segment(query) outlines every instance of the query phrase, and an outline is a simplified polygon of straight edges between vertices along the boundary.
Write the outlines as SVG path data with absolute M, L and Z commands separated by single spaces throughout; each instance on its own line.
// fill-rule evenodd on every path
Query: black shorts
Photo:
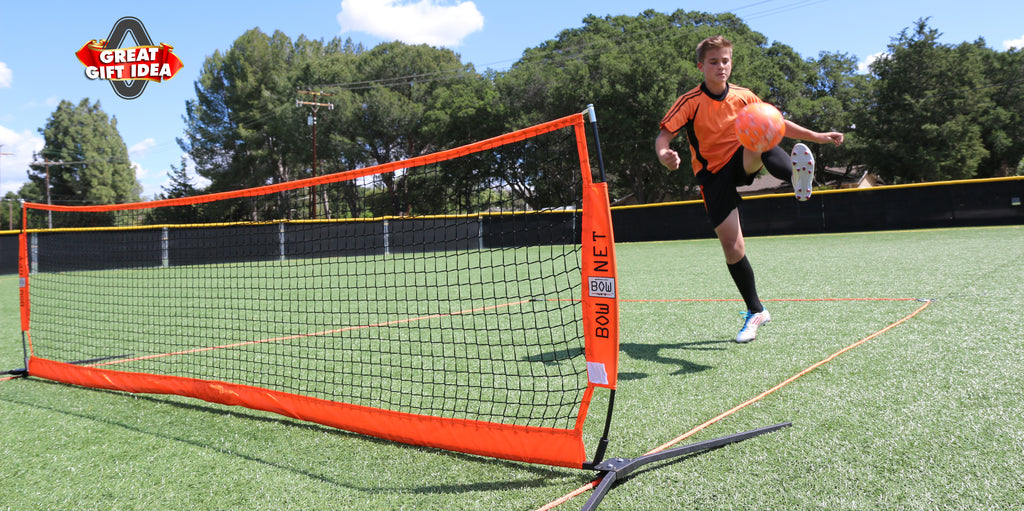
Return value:
M 717 227 L 726 219 L 733 209 L 737 208 L 742 200 L 736 188 L 752 184 L 759 173 L 746 174 L 743 164 L 743 150 L 741 146 L 729 160 L 725 166 L 715 173 L 702 169 L 696 176 L 701 192 L 706 211 L 713 226 Z M 778 178 L 788 182 L 792 173 L 789 155 L 777 145 L 769 151 L 762 153 L 762 162 L 769 173 Z
M 713 226 L 718 227 L 740 203 L 742 199 L 737 191 L 737 187 L 750 185 L 756 177 L 757 173 L 747 175 L 743 166 L 743 148 L 740 147 L 726 165 L 717 172 L 713 173 L 705 169 L 700 171 L 696 176 L 701 192 L 706 211 Z

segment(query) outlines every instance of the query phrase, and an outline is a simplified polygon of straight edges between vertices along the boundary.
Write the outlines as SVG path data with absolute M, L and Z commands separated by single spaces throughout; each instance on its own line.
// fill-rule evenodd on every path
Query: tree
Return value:
M 0 231 L 5 229 L 12 230 L 21 227 L 21 206 L 18 195 L 13 192 L 8 192 L 0 201 Z
M 510 128 L 518 128 L 583 110 L 589 104 L 595 104 L 612 198 L 631 196 L 640 202 L 657 201 L 694 187 L 693 174 L 683 170 L 673 174 L 664 169 L 653 155 L 653 141 L 657 133 L 657 124 L 677 95 L 699 82 L 699 74 L 688 58 L 701 38 L 694 28 L 719 22 L 715 16 L 680 11 L 668 16 L 649 9 L 638 16 L 585 17 L 582 27 L 564 30 L 557 37 L 525 52 L 522 58 L 496 79 Z
M 360 153 L 359 160 L 366 165 L 374 165 L 411 158 L 493 136 L 497 131 L 491 120 L 495 96 L 492 84 L 477 74 L 472 66 L 463 64 L 458 54 L 446 49 L 392 42 L 382 44 L 358 56 L 356 75 L 366 86 L 355 92 L 358 98 L 354 117 L 347 130 Z M 467 169 L 459 166 L 446 166 L 452 173 L 445 182 L 425 183 L 411 170 L 379 175 L 380 185 L 386 190 L 388 203 L 375 204 L 377 214 L 411 214 L 410 205 L 419 199 L 453 195 L 435 190 L 430 186 L 442 186 L 450 192 L 451 187 L 466 186 Z
M 194 196 L 202 192 L 192 183 L 187 171 L 187 161 L 185 157 L 181 157 L 180 167 L 171 166 L 171 171 L 169 174 L 170 181 L 168 186 L 160 186 L 163 193 L 159 194 L 158 199 L 184 198 Z
M 196 87 L 197 97 L 186 105 L 186 135 L 178 144 L 191 155 L 199 174 L 211 180 L 210 192 L 232 190 L 311 177 L 313 156 L 310 130 L 306 127 L 307 109 L 294 107 L 299 90 L 315 91 L 336 107 L 317 116 L 317 167 L 319 175 L 409 158 L 490 136 L 489 107 L 494 101 L 493 86 L 449 50 L 395 42 L 382 44 L 368 51 L 348 40 L 314 41 L 301 37 L 294 42 L 278 31 L 270 37 L 253 28 L 238 38 L 224 55 L 217 52 L 206 60 Z M 380 176 L 381 185 L 389 192 L 388 204 L 378 204 L 376 214 L 406 214 L 413 195 L 432 193 L 420 187 L 410 187 L 408 171 Z M 317 190 L 325 214 L 360 216 L 364 213 L 356 183 L 346 183 L 327 191 Z M 283 217 L 291 211 L 305 212 L 288 193 L 281 193 L 276 207 L 258 211 L 212 212 L 230 217 Z
M 304 39 L 298 55 L 292 41 L 279 31 L 270 36 L 257 29 L 249 30 L 235 40 L 225 53 L 217 51 L 204 61 L 200 75 L 195 83 L 196 99 L 186 102 L 185 135 L 177 141 L 193 160 L 197 174 L 210 180 L 209 193 L 255 187 L 308 177 L 309 161 L 305 148 L 305 114 L 294 106 L 296 94 L 293 73 L 302 67 L 294 65 L 297 60 L 304 62 L 316 50 L 315 43 Z M 285 216 L 294 207 L 286 194 L 276 205 L 276 210 L 267 210 L 273 203 L 265 203 L 261 211 L 244 209 L 252 204 L 239 203 L 230 211 L 210 209 L 209 214 L 225 219 L 236 219 Z
M 168 186 L 161 186 L 162 193 L 157 195 L 156 200 L 183 198 L 195 196 L 203 193 L 192 183 L 187 171 L 187 159 L 183 156 L 180 163 L 180 167 L 171 166 L 170 179 Z M 187 205 L 185 206 L 173 206 L 157 208 L 150 210 L 149 223 L 159 224 L 166 223 L 196 223 L 203 220 L 201 205 Z
M 867 167 L 890 182 L 918 182 L 969 178 L 976 175 L 980 164 L 989 154 L 983 139 L 981 125 L 983 114 L 994 106 L 991 96 L 975 92 L 985 88 L 986 82 L 981 66 L 981 56 L 976 46 L 968 44 L 955 47 L 938 44 L 939 31 L 928 27 L 926 18 L 917 21 L 913 34 L 905 28 L 889 46 L 889 53 L 872 64 L 871 71 L 877 78 L 874 84 L 872 104 L 857 117 L 857 130 L 865 145 L 862 157 Z
M 253 28 L 239 37 L 224 55 L 217 52 L 206 60 L 196 87 L 197 98 L 186 103 L 186 137 L 179 140 L 179 144 L 193 159 L 197 173 L 211 181 L 209 191 L 214 192 L 247 188 L 288 181 L 300 176 L 296 170 L 300 132 L 297 128 L 306 117 L 294 106 L 295 88 L 291 77 L 294 54 L 292 42 L 281 31 L 269 36 Z M 238 210 L 217 212 L 227 218 L 257 218 L 261 216 L 279 216 L 289 206 L 278 204 L 279 211 L 258 211 Z
M 297 88 L 307 92 L 326 92 L 324 88 L 329 88 L 328 96 L 318 97 L 334 107 L 317 115 L 317 174 L 325 175 L 360 167 L 361 154 L 353 138 L 350 127 L 355 118 L 358 100 L 355 92 L 333 86 L 357 81 L 355 70 L 357 57 L 366 50 L 348 39 L 343 42 L 336 38 L 325 44 L 300 37 L 294 44 L 296 56 L 292 63 L 296 70 L 295 83 Z M 318 194 L 323 194 L 321 214 L 328 217 L 362 217 L 364 208 L 356 182 L 346 182 L 327 189 L 319 188 Z M 299 138 L 298 156 L 301 168 L 312 174 L 313 152 L 312 129 L 304 124 L 305 130 Z M 302 106 L 302 114 L 309 114 L 308 106 Z
M 979 165 L 978 175 L 982 177 L 995 177 L 1020 174 L 1018 165 L 1024 158 L 1024 76 L 1024 50 L 1016 48 L 1003 52 L 998 52 L 985 48 L 983 39 L 973 45 L 982 55 L 982 65 L 990 87 L 978 93 L 990 96 L 995 103 L 993 107 L 983 112 L 981 122 L 982 136 L 990 155 Z
M 589 102 L 594 104 L 598 114 L 611 197 L 630 197 L 641 203 L 694 197 L 697 184 L 687 157 L 678 171 L 670 172 L 659 164 L 652 148 L 659 122 L 679 95 L 701 83 L 703 78 L 696 65 L 695 49 L 700 40 L 720 33 L 734 42 L 733 83 L 749 88 L 797 122 L 810 127 L 837 128 L 851 123 L 843 114 L 843 99 L 825 97 L 827 92 L 844 91 L 854 86 L 854 63 L 849 57 L 822 57 L 828 68 L 816 72 L 817 61 L 802 59 L 794 50 L 780 43 L 768 44 L 768 40 L 732 14 L 712 14 L 680 10 L 668 15 L 649 10 L 637 16 L 585 17 L 582 27 L 562 31 L 557 38 L 525 52 L 523 58 L 496 79 L 511 122 L 522 126 L 582 110 Z M 678 137 L 674 143 L 680 154 L 689 154 L 686 140 Z M 825 164 L 840 159 L 841 149 L 824 155 Z
M 847 54 L 822 52 L 815 61 L 807 60 L 810 65 L 808 77 L 800 99 L 791 103 L 787 113 L 794 122 L 818 131 L 837 131 L 847 134 L 841 147 L 828 144 L 820 145 L 815 148 L 818 169 L 829 167 L 845 168 L 849 171 L 860 162 L 856 158 L 861 144 L 855 129 L 856 111 L 862 108 L 870 96 L 871 84 L 869 77 L 857 73 L 857 58 Z
M 20 193 L 25 199 L 36 202 L 47 202 L 47 172 L 49 176 L 49 195 L 52 202 L 57 204 L 94 205 L 140 201 L 141 186 L 136 178 L 123 141 L 117 129 L 116 119 L 111 119 L 102 111 L 99 101 L 91 104 L 86 97 L 77 106 L 66 100 L 61 101 L 40 132 L 44 137 L 44 146 L 40 154 L 41 160 L 30 166 L 28 175 L 31 186 L 24 186 Z M 60 165 L 53 162 L 79 162 Z

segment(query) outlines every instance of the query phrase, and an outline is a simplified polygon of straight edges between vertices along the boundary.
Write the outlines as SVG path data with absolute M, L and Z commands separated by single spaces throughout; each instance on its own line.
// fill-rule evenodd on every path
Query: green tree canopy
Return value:
M 1016 48 L 1003 52 L 991 51 L 984 47 L 984 42 L 980 41 L 975 46 L 982 55 L 981 65 L 988 79 L 989 87 L 977 93 L 990 96 L 995 105 L 982 113 L 982 135 L 990 155 L 982 161 L 978 173 L 978 177 L 994 177 L 1019 174 L 1018 165 L 1024 162 L 1024 50 Z
M 920 19 L 912 32 L 906 29 L 890 44 L 888 54 L 873 63 L 871 69 L 876 76 L 872 95 L 873 103 L 860 113 L 856 129 L 866 144 L 862 159 L 869 169 L 891 182 L 918 182 L 969 178 L 977 175 L 981 162 L 991 154 L 984 144 L 982 124 L 985 113 L 995 107 L 991 95 L 978 93 L 987 83 L 981 66 L 983 50 L 976 45 L 964 44 L 956 47 L 939 43 L 940 32 L 927 26 L 927 20 Z
M 77 105 L 65 100 L 61 101 L 40 132 L 44 137 L 44 146 L 36 163 L 32 164 L 28 173 L 29 181 L 18 193 L 28 201 L 46 202 L 48 189 L 50 201 L 55 204 L 94 205 L 140 201 L 141 186 L 136 178 L 124 143 L 117 129 L 116 119 L 112 119 L 101 109 L 99 101 L 92 103 L 86 98 Z
M 312 177 L 314 141 L 307 120 L 311 110 L 297 102 L 329 104 L 334 108 L 317 107 L 317 174 L 330 173 L 409 158 L 491 136 L 496 131 L 491 125 L 490 105 L 496 101 L 492 83 L 461 62 L 458 55 L 449 50 L 395 42 L 382 44 L 370 50 L 336 39 L 326 43 L 301 37 L 294 42 L 278 31 L 271 37 L 254 28 L 236 40 L 226 53 L 209 56 L 195 85 L 197 97 L 186 105 L 186 135 L 178 143 L 192 156 L 198 174 L 212 181 L 208 191 L 229 190 Z M 405 213 L 412 194 L 430 194 L 421 187 L 410 187 L 407 172 L 383 176 L 380 183 L 390 191 L 391 203 L 375 205 L 380 215 Z M 357 203 L 358 192 L 352 183 L 339 197 L 319 197 L 327 214 L 362 216 L 364 206 Z M 278 214 L 304 210 L 283 197 Z M 465 182 L 464 177 L 453 176 L 453 182 Z M 232 212 L 233 217 L 254 212 Z M 317 92 L 313 97 L 299 92 Z
M 168 186 L 161 186 L 162 192 L 156 196 L 156 200 L 184 198 L 198 195 L 202 192 L 193 184 L 187 173 L 187 159 L 183 156 L 180 162 L 180 167 L 171 166 Z M 149 212 L 149 223 L 195 223 L 203 220 L 202 205 L 188 205 L 159 208 L 155 208 Z
M 297 169 L 297 149 L 305 119 L 304 113 L 295 108 L 295 89 L 292 79 L 292 64 L 296 58 L 292 42 L 281 31 L 269 36 L 255 28 L 239 37 L 225 53 L 216 52 L 205 60 L 199 79 L 195 83 L 196 99 L 187 101 L 185 138 L 179 139 L 179 145 L 192 156 L 198 174 L 210 180 L 209 191 L 213 192 L 259 186 L 304 177 Z
M 450 50 L 390 41 L 369 49 L 337 38 L 326 42 L 249 30 L 224 51 L 208 57 L 195 84 L 196 98 L 186 103 L 186 135 L 178 141 L 195 163 L 197 173 L 210 180 L 211 193 L 311 177 L 314 158 L 309 108 L 295 106 L 298 98 L 330 103 L 334 109 L 317 111 L 316 166 L 320 175 L 419 156 L 579 112 L 593 103 L 598 113 L 607 177 L 613 199 L 628 197 L 642 203 L 693 197 L 696 185 L 686 156 L 681 170 L 670 173 L 659 164 L 652 149 L 659 121 L 678 95 L 698 85 L 702 79 L 695 62 L 695 45 L 708 36 L 722 34 L 734 42 L 733 83 L 749 88 L 781 110 L 787 118 L 816 131 L 844 131 L 848 136 L 844 145 L 815 147 L 819 168 L 865 166 L 892 183 L 1012 174 L 1024 156 L 1024 57 L 1020 51 L 995 52 L 981 41 L 944 46 L 924 19 L 892 40 L 888 54 L 873 64 L 871 75 L 858 74 L 856 56 L 826 52 L 806 59 L 781 42 L 771 42 L 734 15 L 679 11 L 667 15 L 649 9 L 636 16 L 590 16 L 537 47 L 529 48 L 507 71 L 479 73 Z M 564 192 L 578 176 L 561 176 L 515 164 L 511 156 L 506 163 L 448 165 L 444 183 L 425 183 L 410 170 L 379 177 L 373 185 L 350 183 L 312 201 L 325 205 L 326 215 L 351 216 L 410 213 L 410 203 L 430 203 L 431 212 L 446 211 L 455 206 L 430 202 L 442 196 L 471 200 L 473 187 L 489 178 L 503 180 L 510 191 L 535 208 L 565 205 Z M 389 190 L 388 199 L 378 204 L 362 204 L 359 186 L 379 186 Z M 302 199 L 283 193 L 274 215 L 290 215 Z M 208 212 L 221 218 L 247 217 L 258 212 Z M 675 140 L 677 151 L 688 152 L 685 139 Z M 458 191 L 438 194 L 437 185 Z M 317 92 L 316 97 L 302 96 L 298 91 Z
M 855 77 L 855 61 L 849 56 L 823 54 L 821 62 L 802 59 L 794 50 L 780 43 L 768 44 L 767 39 L 731 14 L 713 14 L 680 10 L 668 15 L 649 10 L 637 16 L 585 17 L 582 27 L 561 32 L 557 38 L 525 52 L 523 58 L 498 78 L 498 87 L 513 123 L 523 125 L 581 110 L 590 102 L 596 105 L 612 198 L 631 196 L 641 203 L 690 197 L 697 186 L 687 157 L 679 171 L 671 172 L 660 166 L 652 148 L 660 120 L 679 95 L 700 84 L 703 78 L 696 66 L 695 46 L 706 37 L 722 34 L 734 43 L 733 83 L 750 88 L 765 100 L 778 106 L 789 118 L 812 129 L 839 129 L 852 123 L 844 111 L 843 98 L 853 96 L 848 91 L 864 87 Z M 838 150 L 823 156 L 826 164 L 844 157 Z M 682 155 L 689 151 L 685 139 L 674 141 Z

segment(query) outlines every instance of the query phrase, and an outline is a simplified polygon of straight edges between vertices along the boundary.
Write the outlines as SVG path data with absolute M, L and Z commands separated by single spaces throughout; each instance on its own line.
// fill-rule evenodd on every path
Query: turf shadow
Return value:
M 716 345 L 731 343 L 731 341 L 718 340 L 716 341 L 682 342 L 671 344 L 661 344 L 653 345 L 637 343 L 620 343 L 620 351 L 631 358 L 676 367 L 678 368 L 670 374 L 675 375 L 693 374 L 714 368 L 711 366 L 692 362 L 684 358 L 669 356 L 662 352 L 673 350 L 719 351 L 725 348 Z M 620 379 L 625 374 L 629 376 L 625 379 L 638 379 L 648 376 L 644 373 L 620 373 Z
M 385 491 L 409 494 L 457 494 L 469 491 L 486 491 L 507 490 L 512 483 L 502 480 L 477 480 L 464 483 L 399 486 L 379 485 L 380 481 L 367 481 L 361 484 L 318 469 L 316 461 L 300 468 L 287 460 L 244 452 L 242 447 L 215 435 L 209 438 L 188 437 L 175 430 L 165 428 L 158 424 L 148 425 L 131 417 L 118 418 L 107 415 L 105 411 L 75 411 L 55 406 L 4 397 L 1 401 L 91 421 L 110 427 L 116 427 L 136 433 L 219 453 L 277 470 L 288 472 L 329 485 L 370 493 Z M 482 464 L 531 473 L 533 478 L 515 481 L 514 486 L 542 487 L 557 483 L 562 477 L 573 477 L 564 468 L 478 456 L 440 449 L 399 443 L 282 416 L 265 416 L 240 407 L 223 408 L 199 400 L 184 402 L 158 395 L 126 393 L 118 391 L 77 386 L 43 379 L 32 379 L 33 383 L 62 387 L 115 396 L 130 396 L 141 401 L 170 406 L 187 412 L 236 417 L 242 420 L 278 424 L 286 427 L 318 431 L 329 436 L 357 439 L 368 444 L 395 446 L 413 451 L 427 452 L 462 463 Z M 330 453 L 325 453 L 325 458 L 330 459 Z

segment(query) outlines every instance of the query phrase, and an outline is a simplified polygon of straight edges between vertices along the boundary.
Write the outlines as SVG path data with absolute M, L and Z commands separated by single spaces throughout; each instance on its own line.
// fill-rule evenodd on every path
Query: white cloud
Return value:
M 158 172 L 154 172 L 146 169 L 136 162 L 131 163 L 137 179 L 143 188 L 142 197 L 145 199 L 153 199 L 158 195 L 164 192 L 164 189 L 171 187 L 171 169 L 162 170 Z M 192 185 L 199 189 L 203 189 L 211 184 L 210 180 L 204 177 L 198 175 L 195 171 L 194 163 L 191 158 L 187 153 L 183 153 L 185 160 L 184 164 L 188 178 Z M 179 167 L 180 163 L 175 163 L 174 166 Z
M 131 166 L 133 169 L 137 180 L 141 183 L 146 177 L 149 173 L 149 171 L 143 168 L 140 163 L 132 161 Z
M 862 62 L 858 63 L 858 73 L 862 74 L 866 74 L 870 72 L 870 65 L 879 59 L 884 57 L 888 53 L 884 52 L 879 52 L 874 54 L 870 55 Z
M 1024 50 L 1024 34 L 1020 38 L 1016 39 L 1003 41 L 1003 46 L 1005 50 L 1009 50 L 1014 48 Z
M 129 147 L 128 148 L 128 154 L 136 156 L 142 156 L 147 150 L 152 148 L 157 145 L 155 139 L 150 137 L 143 140 Z
M 188 153 L 183 153 L 182 155 L 185 159 L 184 166 L 191 183 L 197 188 L 202 189 L 208 187 L 212 182 L 207 178 L 199 175 L 196 171 L 194 162 Z
M 0 88 L 10 88 L 13 80 L 13 71 L 9 68 L 5 62 L 0 62 Z
M 0 152 L 12 154 L 0 156 L 0 196 L 6 195 L 7 192 L 17 192 L 27 180 L 28 165 L 33 161 L 33 156 L 36 152 L 41 151 L 44 145 L 44 139 L 26 130 L 19 133 L 0 125 Z
M 188 153 L 181 153 L 185 160 L 184 165 L 187 174 L 191 182 L 195 187 L 200 189 L 208 187 L 212 182 L 207 178 L 199 175 L 196 171 L 194 162 Z
M 143 200 L 152 199 L 158 194 L 162 192 L 162 186 L 166 184 L 166 178 L 164 178 L 165 183 L 158 183 L 161 177 L 154 175 L 155 173 L 145 168 L 138 162 L 132 160 L 131 165 L 138 182 L 142 187 L 141 195 Z
M 428 44 L 434 46 L 457 46 L 466 36 L 483 28 L 484 18 L 472 1 L 463 1 L 450 6 L 445 0 L 421 0 L 414 2 L 403 0 L 341 0 L 341 10 L 336 16 L 342 32 L 363 32 L 388 40 L 398 40 L 410 44 Z

